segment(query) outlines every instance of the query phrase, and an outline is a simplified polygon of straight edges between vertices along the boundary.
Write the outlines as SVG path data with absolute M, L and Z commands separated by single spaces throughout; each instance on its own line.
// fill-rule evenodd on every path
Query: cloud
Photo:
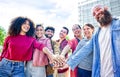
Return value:
M 45 26 L 50 25 L 54 26 L 57 30 L 56 31 L 57 36 L 59 32 L 59 30 L 58 29 L 63 26 L 66 26 L 70 28 L 73 24 L 78 22 L 78 13 L 77 15 L 78 10 L 77 5 L 78 7 L 77 2 L 77 0 L 13 0 L 15 1 L 7 0 L 3 0 L 1 1 L 0 2 L 0 11 L 1 9 L 0 13 L 1 17 L 0 18 L 0 26 L 2 26 L 7 30 L 12 19 L 18 16 L 25 16 L 32 19 L 36 24 L 41 23 L 43 23 Z

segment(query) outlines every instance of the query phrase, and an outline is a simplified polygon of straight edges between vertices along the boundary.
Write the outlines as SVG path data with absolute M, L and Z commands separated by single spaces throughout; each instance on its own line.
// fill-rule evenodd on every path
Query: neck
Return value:
M 92 38 L 91 37 L 87 37 L 88 40 Z
M 24 32 L 20 32 L 20 35 L 26 35 L 26 33 Z
M 60 40 L 62 41 L 66 38 L 62 38 Z
M 60 38 L 59 40 L 59 44 L 60 43 L 66 38 Z
M 52 37 L 51 37 L 46 37 L 49 38 L 51 41 Z
M 36 37 L 39 39 L 44 38 L 44 36 L 40 36 L 42 37 Z
M 82 40 L 82 36 L 81 35 L 77 37 L 79 40 Z
M 106 25 L 101 25 L 101 28 L 105 28 L 109 26 L 110 24 L 110 23 Z

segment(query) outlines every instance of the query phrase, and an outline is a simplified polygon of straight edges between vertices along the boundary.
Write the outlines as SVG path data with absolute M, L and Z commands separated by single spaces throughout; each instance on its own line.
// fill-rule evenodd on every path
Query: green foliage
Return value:
M 0 53 L 1 55 L 2 47 L 2 46 L 0 46 Z
M 5 29 L 0 26 L 0 46 L 4 45 L 3 44 L 4 39 L 6 35 L 6 33 Z
M 69 40 L 70 39 L 68 35 L 66 36 L 66 40 Z
M 1 51 L 4 39 L 6 35 L 6 32 L 4 28 L 0 26 L 0 53 Z

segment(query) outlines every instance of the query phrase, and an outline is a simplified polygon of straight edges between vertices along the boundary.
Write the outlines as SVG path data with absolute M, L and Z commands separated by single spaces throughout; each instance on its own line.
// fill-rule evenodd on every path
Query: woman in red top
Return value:
M 76 48 L 77 44 L 78 46 L 79 41 L 83 40 L 82 39 L 82 35 L 81 30 L 82 32 L 81 27 L 79 24 L 74 24 L 72 27 L 73 35 L 74 33 L 74 38 L 68 41 L 68 43 L 64 48 L 61 54 L 63 56 L 67 53 L 68 53 L 69 50 L 72 49 L 72 54 Z M 76 67 L 74 71 L 70 70 L 70 77 L 78 77 L 77 74 L 77 72 L 78 68 Z
M 34 32 L 34 24 L 30 19 L 22 17 L 18 17 L 14 19 L 11 23 L 10 28 L 9 26 L 8 36 L 6 38 L 4 42 L 3 50 L 1 56 L 2 60 L 0 62 L 0 77 L 25 77 L 24 72 L 24 61 L 28 61 L 32 59 L 33 50 L 36 48 L 40 50 L 41 51 L 42 51 L 46 54 L 47 54 L 48 57 L 53 60 L 54 58 L 53 54 L 51 53 L 47 47 L 46 47 L 41 43 L 37 42 L 35 38 L 33 38 Z

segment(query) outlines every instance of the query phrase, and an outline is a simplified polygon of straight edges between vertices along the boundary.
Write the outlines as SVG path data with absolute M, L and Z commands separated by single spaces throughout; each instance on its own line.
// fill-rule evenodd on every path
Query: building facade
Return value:
M 94 25 L 95 27 L 99 27 L 97 26 L 99 25 L 93 17 L 92 12 L 91 13 L 93 6 L 95 6 L 97 4 L 101 4 L 107 6 L 108 6 L 108 8 L 114 18 L 115 17 L 120 18 L 120 0 L 86 0 L 78 3 L 79 15 L 79 22 L 82 26 L 83 25 L 86 23 L 90 23 Z

